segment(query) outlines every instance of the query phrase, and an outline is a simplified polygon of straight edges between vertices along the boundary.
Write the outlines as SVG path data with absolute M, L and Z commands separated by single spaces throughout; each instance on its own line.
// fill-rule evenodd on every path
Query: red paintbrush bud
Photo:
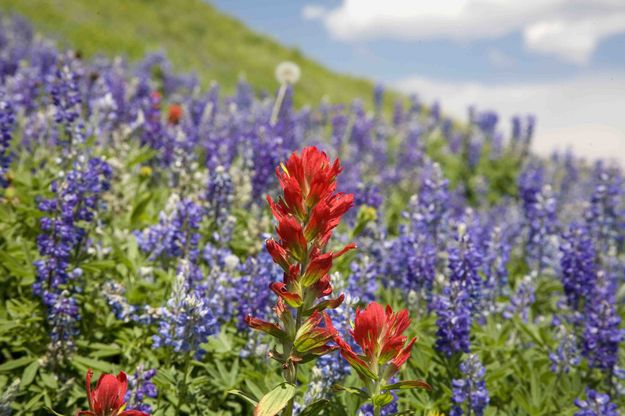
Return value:
M 103 416 L 149 416 L 148 414 L 135 410 L 123 410 L 125 406 L 124 400 L 128 384 L 127 378 L 125 373 L 121 372 L 116 376 L 109 374 L 102 374 L 98 381 L 95 389 L 91 391 L 91 380 L 93 373 L 91 369 L 89 369 L 86 376 L 86 386 L 90 410 L 86 411 L 79 411 L 76 415 Z
M 281 246 L 287 250 L 296 261 L 303 261 L 307 254 L 307 242 L 300 224 L 294 216 L 286 216 L 280 220 L 276 231 L 281 240 Z
M 172 125 L 178 125 L 183 115 L 183 109 L 181 105 L 177 104 L 171 104 L 168 110 L 168 123 Z
M 289 269 L 289 265 L 288 254 L 286 250 L 274 240 L 270 239 L 266 241 L 266 248 L 275 263 L 279 265 L 285 271 Z

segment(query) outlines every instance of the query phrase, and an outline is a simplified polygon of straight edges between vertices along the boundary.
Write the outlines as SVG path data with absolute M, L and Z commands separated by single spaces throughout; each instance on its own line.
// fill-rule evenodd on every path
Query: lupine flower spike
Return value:
M 149 416 L 148 414 L 137 410 L 124 410 L 126 406 L 125 397 L 128 385 L 127 375 L 121 371 L 116 377 L 112 374 L 102 374 L 100 377 L 94 390 L 91 389 L 91 380 L 94 373 L 89 369 L 86 376 L 86 387 L 90 410 L 86 410 L 78 411 L 76 416 L 84 415 L 95 416 Z
M 350 333 L 362 350 L 363 354 L 357 354 L 348 343 L 336 334 L 335 341 L 341 350 L 341 354 L 357 373 L 365 385 L 365 395 L 373 402 L 374 408 L 380 408 L 391 402 L 393 398 L 391 391 L 395 389 L 418 388 L 431 389 L 429 384 L 421 380 L 400 381 L 389 384 L 389 380 L 396 375 L 401 367 L 409 359 L 413 345 L 416 341 L 416 336 L 406 343 L 407 337 L 403 334 L 410 324 L 410 320 L 406 309 L 394 313 L 389 305 L 385 307 L 373 301 L 363 310 L 357 309 L 354 328 Z

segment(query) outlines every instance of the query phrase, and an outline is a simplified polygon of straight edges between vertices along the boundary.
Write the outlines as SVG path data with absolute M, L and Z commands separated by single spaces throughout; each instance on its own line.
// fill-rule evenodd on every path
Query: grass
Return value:
M 298 49 L 285 47 L 269 37 L 252 31 L 241 22 L 220 12 L 214 7 L 201 0 L 5 0 L 0 3 L 0 11 L 24 15 L 32 22 L 36 30 L 56 39 L 60 45 L 78 50 L 86 57 L 97 55 L 122 55 L 135 62 L 149 52 L 164 51 L 177 70 L 195 72 L 205 86 L 215 79 L 226 93 L 232 93 L 242 73 L 255 89 L 274 90 L 278 86 L 273 74 L 276 64 L 284 60 L 294 61 L 301 67 L 302 77 L 296 89 L 295 100 L 296 105 L 316 104 L 325 96 L 333 103 L 348 103 L 357 97 L 364 98 L 367 106 L 371 106 L 373 84 L 368 80 L 336 73 L 302 54 Z M 386 100 L 387 110 L 392 104 L 394 97 Z

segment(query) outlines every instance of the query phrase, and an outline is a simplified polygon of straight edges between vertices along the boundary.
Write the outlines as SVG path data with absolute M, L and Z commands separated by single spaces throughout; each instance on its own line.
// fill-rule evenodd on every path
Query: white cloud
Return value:
M 301 13 L 302 17 L 306 19 L 311 20 L 318 19 L 324 17 L 327 12 L 324 7 L 312 4 L 308 4 L 303 7 Z
M 304 7 L 303 14 L 309 18 L 321 19 L 331 34 L 338 39 L 348 41 L 379 38 L 418 40 L 441 38 L 461 41 L 496 37 L 515 32 L 522 32 L 526 48 L 530 50 L 554 55 L 574 63 L 585 63 L 601 40 L 617 33 L 625 32 L 625 1 L 620 0 L 415 0 L 344 0 L 339 7 L 329 10 L 310 5 Z
M 536 115 L 538 120 L 534 145 L 536 151 L 547 156 L 555 148 L 564 149 L 571 146 L 577 154 L 589 159 L 598 158 L 616 159 L 625 165 L 625 118 L 622 113 L 625 108 L 625 75 L 621 74 L 616 75 L 604 74 L 587 77 L 579 77 L 558 82 L 497 85 L 474 83 L 439 81 L 416 77 L 400 80 L 393 86 L 406 91 L 416 92 L 426 103 L 440 98 L 442 109 L 452 116 L 466 119 L 468 105 L 474 104 L 480 109 L 494 109 L 498 111 L 506 129 L 509 127 L 509 120 L 512 115 L 532 113 Z

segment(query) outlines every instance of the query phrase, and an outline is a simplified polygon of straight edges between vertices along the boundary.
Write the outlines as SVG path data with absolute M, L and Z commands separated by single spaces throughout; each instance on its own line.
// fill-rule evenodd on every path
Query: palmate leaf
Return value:
M 254 411 L 254 416 L 276 416 L 281 410 L 285 408 L 287 404 L 294 396 L 296 392 L 296 386 L 285 382 L 280 384 L 264 396 L 261 398 Z

